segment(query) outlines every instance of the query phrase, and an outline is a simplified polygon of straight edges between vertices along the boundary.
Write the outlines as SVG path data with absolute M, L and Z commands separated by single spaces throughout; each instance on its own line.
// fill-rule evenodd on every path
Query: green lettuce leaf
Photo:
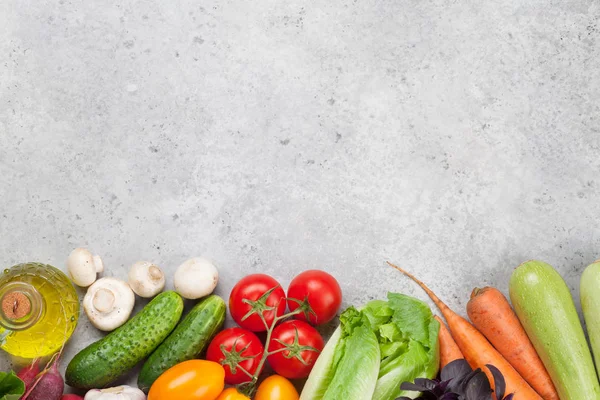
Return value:
M 438 341 L 439 323 L 434 319 L 431 311 L 427 304 L 417 299 L 402 294 L 388 293 L 388 306 L 393 309 L 393 316 L 389 324 L 394 324 L 401 333 L 401 337 L 407 342 L 400 353 L 391 354 L 382 359 L 376 388 L 372 400 L 392 400 L 400 396 L 412 396 L 417 394 L 400 390 L 401 383 L 406 381 L 413 382 L 415 378 L 434 378 L 437 374 L 439 366 L 439 352 Z
M 351 306 L 340 315 L 340 325 L 317 360 L 301 395 L 300 400 L 394 400 L 399 396 L 409 394 L 400 390 L 400 383 L 420 377 L 432 379 L 437 375 L 439 360 L 438 337 L 439 325 L 426 303 L 411 297 L 400 294 L 388 293 L 388 301 L 378 300 L 371 301 L 359 310 Z
M 335 373 L 323 397 L 323 400 L 337 400 L 341 399 L 350 400 L 371 400 L 378 376 L 380 363 L 379 347 L 377 338 L 369 326 L 364 325 L 355 328 L 353 334 L 342 339 L 344 346 L 343 350 L 344 354 L 336 367 Z
M 323 397 L 334 375 L 336 367 L 343 354 L 341 339 L 341 327 L 338 327 L 329 339 L 314 365 L 302 391 L 302 400 L 321 400 Z
M 376 388 L 372 400 L 391 400 L 401 396 L 416 397 L 419 393 L 400 390 L 400 384 L 403 382 L 413 382 L 415 378 L 426 378 L 430 379 L 434 378 L 437 374 L 439 366 L 439 351 L 437 337 L 437 333 L 439 330 L 439 324 L 435 319 L 431 318 L 429 326 L 428 336 L 435 339 L 425 346 L 416 340 L 410 340 L 408 344 L 408 350 L 398 357 L 388 357 L 382 361 Z
M 393 309 L 393 321 L 404 334 L 406 338 L 418 341 L 426 346 L 429 342 L 429 324 L 432 317 L 432 312 L 428 305 L 422 301 L 406 295 L 393 293 L 388 293 L 389 306 Z
M 19 378 L 12 371 L 8 373 L 4 372 L 0 372 L 0 400 L 19 400 L 21 396 L 25 393 L 25 386 L 22 380 Z

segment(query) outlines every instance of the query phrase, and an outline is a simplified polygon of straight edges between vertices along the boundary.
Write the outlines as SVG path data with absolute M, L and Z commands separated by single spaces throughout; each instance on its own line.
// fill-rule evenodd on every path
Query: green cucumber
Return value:
M 176 326 L 181 316 L 183 309 L 183 301 L 180 295 L 172 291 L 168 291 L 158 295 L 130 320 L 102 339 L 81 350 L 71 361 L 68 366 L 65 375 L 66 383 L 70 386 L 81 389 L 103 388 L 107 386 L 129 371 L 138 363 L 154 351 Z
M 509 287 L 510 297 L 515 311 L 552 379 L 561 400 L 600 400 L 600 389 L 591 354 L 570 291 L 561 276 L 549 265 L 540 261 L 528 261 L 516 268 L 511 277 Z
M 587 267 L 581 276 L 580 287 L 580 300 L 585 321 L 597 370 L 600 371 L 600 259 Z
M 194 307 L 170 335 L 152 354 L 144 364 L 138 378 L 138 387 L 147 393 L 154 381 L 164 372 L 173 366 L 181 362 L 197 358 L 207 346 L 214 336 L 223 327 L 226 311 L 226 304 L 219 296 L 211 295 L 204 299 Z

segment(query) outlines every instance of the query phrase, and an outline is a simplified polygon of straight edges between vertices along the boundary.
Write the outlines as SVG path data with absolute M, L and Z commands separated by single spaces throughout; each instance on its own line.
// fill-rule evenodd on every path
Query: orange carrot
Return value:
M 558 400 L 559 396 L 548 373 L 506 297 L 498 289 L 491 287 L 486 287 L 482 289 L 475 288 L 467 305 L 467 313 L 472 323 L 491 343 L 514 368 L 541 396 L 545 400 Z
M 463 359 L 464 357 L 458 346 L 452 337 L 445 323 L 437 316 L 433 317 L 440 323 L 439 335 L 440 359 L 440 369 L 444 368 L 447 364 L 455 360 L 459 359 Z
M 494 381 L 490 371 L 485 364 L 490 364 L 496 367 L 503 374 L 506 384 L 506 393 L 514 393 L 514 400 L 542 400 L 542 399 L 476 328 L 472 326 L 469 322 L 454 312 L 433 293 L 426 285 L 411 274 L 401 268 L 394 265 L 388 262 L 388 264 L 402 273 L 418 284 L 427 294 L 436 305 L 443 315 L 447 322 L 452 336 L 469 364 L 473 368 L 481 368 L 487 375 L 492 385 Z

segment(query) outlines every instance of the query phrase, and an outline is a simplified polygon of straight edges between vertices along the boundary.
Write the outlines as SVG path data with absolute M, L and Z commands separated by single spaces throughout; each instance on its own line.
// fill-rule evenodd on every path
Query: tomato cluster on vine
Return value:
M 225 383 L 249 388 L 247 392 L 251 393 L 267 361 L 271 367 L 277 374 L 289 379 L 307 378 L 325 344 L 322 336 L 314 326 L 324 324 L 334 319 L 342 303 L 342 293 L 339 285 L 335 278 L 326 272 L 318 270 L 309 270 L 301 273 L 292 280 L 286 293 L 277 280 L 267 274 L 252 274 L 241 279 L 233 288 L 229 298 L 229 310 L 233 319 L 239 326 L 223 330 L 213 339 L 208 348 L 207 359 L 217 362 L 225 367 Z M 264 342 L 256 335 L 266 332 L 266 338 Z

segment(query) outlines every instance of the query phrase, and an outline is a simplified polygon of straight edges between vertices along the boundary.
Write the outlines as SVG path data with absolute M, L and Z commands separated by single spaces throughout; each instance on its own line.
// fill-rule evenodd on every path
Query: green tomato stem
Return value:
M 266 340 L 265 350 L 263 353 L 262 357 L 254 375 L 247 374 L 252 377 L 251 385 L 255 386 L 261 373 L 268 356 L 287 350 L 288 349 L 284 348 L 271 352 L 269 352 L 269 348 L 273 331 L 278 322 L 285 319 L 289 318 L 302 312 L 299 308 L 286 314 L 279 316 L 275 316 L 271 325 L 269 327 L 263 314 L 264 313 L 258 313 L 266 328 L 267 333 Z M 277 306 L 276 309 L 272 312 L 276 312 Z

